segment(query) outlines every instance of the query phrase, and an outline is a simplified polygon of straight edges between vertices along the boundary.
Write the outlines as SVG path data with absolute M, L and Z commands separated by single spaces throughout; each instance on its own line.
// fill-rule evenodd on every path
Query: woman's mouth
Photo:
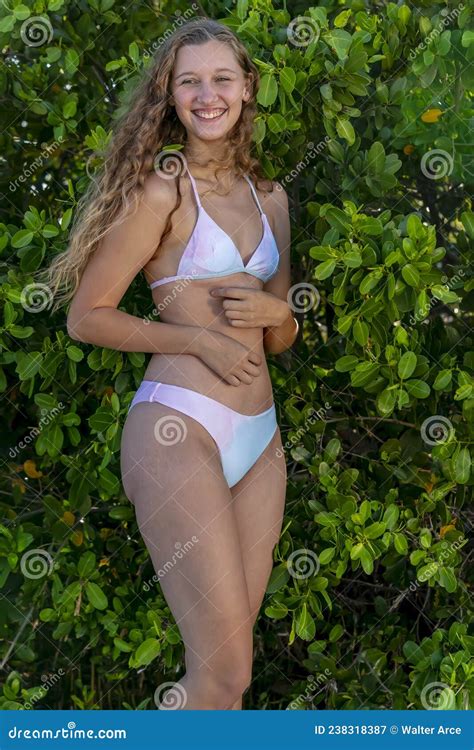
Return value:
M 219 108 L 209 110 L 195 110 L 191 113 L 196 116 L 199 120 L 212 121 L 220 119 L 227 111 L 227 109 Z

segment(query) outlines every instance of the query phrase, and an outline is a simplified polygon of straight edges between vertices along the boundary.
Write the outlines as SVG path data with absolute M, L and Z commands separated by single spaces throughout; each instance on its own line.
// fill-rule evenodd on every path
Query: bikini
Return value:
M 275 403 L 266 410 L 255 415 L 246 415 L 234 410 L 218 401 L 196 391 L 180 386 L 143 379 L 128 409 L 128 413 L 135 404 L 145 401 L 162 403 L 195 419 L 207 430 L 215 442 L 219 452 L 224 475 L 229 487 L 236 485 L 259 458 L 271 440 L 277 427 Z M 198 210 L 197 221 L 179 263 L 176 275 L 160 279 L 149 284 L 151 289 L 163 284 L 182 279 L 206 279 L 244 272 L 260 279 L 265 282 L 277 272 L 279 264 L 279 251 L 266 215 L 263 211 L 251 180 L 245 175 L 259 210 L 263 227 L 263 236 L 247 263 L 244 262 L 234 242 L 209 215 L 202 206 L 194 179 L 188 171 Z

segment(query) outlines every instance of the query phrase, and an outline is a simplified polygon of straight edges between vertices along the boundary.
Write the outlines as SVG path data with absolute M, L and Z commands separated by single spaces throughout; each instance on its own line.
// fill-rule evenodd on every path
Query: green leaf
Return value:
M 408 542 L 406 536 L 402 533 L 396 533 L 392 536 L 394 536 L 394 545 L 396 550 L 399 554 L 406 555 L 408 551 Z
M 420 282 L 420 276 L 418 270 L 411 264 L 407 264 L 402 267 L 401 272 L 404 280 L 409 286 L 414 287 L 418 287 Z
M 135 653 L 134 663 L 136 667 L 150 664 L 161 652 L 161 646 L 160 641 L 155 638 L 149 638 L 142 642 Z
M 438 570 L 438 578 L 440 585 L 444 588 L 450 593 L 454 592 L 457 588 L 457 580 L 453 569 L 444 566 L 440 566 Z
M 336 259 L 330 259 L 325 261 L 317 266 L 315 270 L 315 277 L 319 280 L 323 280 L 331 276 L 336 266 Z
M 386 417 L 391 414 L 395 406 L 396 400 L 397 395 L 395 389 L 386 388 L 377 395 L 376 402 L 379 413 Z
M 360 555 L 360 559 L 362 567 L 365 573 L 369 575 L 373 573 L 374 565 L 373 559 L 371 553 L 365 546 Z
M 335 547 L 330 547 L 321 551 L 321 552 L 318 556 L 320 564 L 323 565 L 328 564 L 333 558 L 335 554 Z
M 306 603 L 304 603 L 297 615 L 296 624 L 296 634 L 301 638 L 305 640 L 313 640 L 315 633 L 315 623 L 311 615 L 308 610 Z
M 335 361 L 335 367 L 336 371 L 341 372 L 346 372 L 352 370 L 357 365 L 359 361 L 358 357 L 351 355 L 346 355 Z
M 106 609 L 108 605 L 108 601 L 107 597 L 100 587 L 100 586 L 95 583 L 89 581 L 85 585 L 85 591 L 88 599 L 94 608 L 101 610 Z
M 336 129 L 338 134 L 343 138 L 351 145 L 355 142 L 355 132 L 353 127 L 351 123 L 348 119 L 338 117 L 336 121 Z
M 455 460 L 454 469 L 456 481 L 460 484 L 466 484 L 469 480 L 471 468 L 471 456 L 468 448 L 466 447 L 460 449 Z
M 364 321 L 359 319 L 360 320 L 356 320 L 353 326 L 353 335 L 356 342 L 361 346 L 366 346 L 369 336 L 369 329 L 367 325 Z
M 375 539 L 381 536 L 385 531 L 387 525 L 383 522 L 375 522 L 364 529 L 364 534 L 367 539 Z
M 370 148 L 368 154 L 368 158 L 367 169 L 369 174 L 375 174 L 383 172 L 385 164 L 385 150 L 381 142 L 375 141 Z
M 413 373 L 416 367 L 417 361 L 417 357 L 415 353 L 411 351 L 408 351 L 403 354 L 398 363 L 398 374 L 401 379 L 405 379 L 410 377 Z
M 444 369 L 439 372 L 433 384 L 433 390 L 443 390 L 447 388 L 451 384 L 452 380 L 452 370 L 448 369 Z
M 78 570 L 79 576 L 83 579 L 89 578 L 96 568 L 96 557 L 94 553 L 89 550 L 81 555 L 78 565 Z
M 21 248 L 26 246 L 30 244 L 33 238 L 34 233 L 26 229 L 16 231 L 11 240 L 11 246 L 17 248 Z
M 414 380 L 409 380 L 404 383 L 405 387 L 409 394 L 419 399 L 427 398 L 430 393 L 430 386 L 425 382 L 421 380 L 417 379 L 412 379 Z
M 278 94 L 278 86 L 274 75 L 266 74 L 262 76 L 259 90 L 257 94 L 257 99 L 258 103 L 265 107 L 270 106 L 275 102 Z

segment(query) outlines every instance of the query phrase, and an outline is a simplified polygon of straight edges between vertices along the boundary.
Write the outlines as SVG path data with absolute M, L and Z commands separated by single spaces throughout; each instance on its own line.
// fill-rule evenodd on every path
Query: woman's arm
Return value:
M 175 201 L 174 186 L 152 173 L 147 179 L 135 213 L 127 216 L 123 222 L 109 230 L 89 260 L 72 301 L 67 318 L 68 335 L 73 339 L 121 351 L 160 352 L 170 353 L 195 352 L 205 332 L 199 326 L 184 326 L 151 321 L 134 316 L 117 309 L 123 296 L 133 279 L 152 256 L 160 241 L 169 214 Z
M 264 285 L 262 290 L 242 287 L 215 287 L 210 290 L 211 296 L 223 298 L 222 305 L 229 324 L 236 327 L 262 327 L 264 351 L 270 354 L 281 353 L 290 347 L 295 341 L 299 328 L 298 323 L 292 314 L 292 310 L 288 302 L 288 294 L 290 286 L 290 228 L 287 193 L 278 183 L 273 183 L 274 191 L 268 195 L 267 200 L 272 202 L 272 214 L 279 218 L 271 223 L 275 224 L 274 234 L 280 255 L 278 272 Z
M 264 328 L 263 333 L 263 342 L 265 354 L 277 354 L 282 352 L 291 347 L 296 339 L 299 329 L 299 323 L 293 315 L 291 309 L 287 304 L 288 310 L 287 314 L 281 325 L 268 327 Z

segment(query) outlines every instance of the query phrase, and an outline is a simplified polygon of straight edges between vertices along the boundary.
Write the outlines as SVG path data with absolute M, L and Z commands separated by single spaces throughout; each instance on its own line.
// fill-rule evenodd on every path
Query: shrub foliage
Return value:
M 66 331 L 66 310 L 51 315 L 47 290 L 37 283 L 37 274 L 54 254 L 65 250 L 76 201 L 93 175 L 116 118 L 163 36 L 195 12 L 217 18 L 234 29 L 250 50 L 261 75 L 254 149 L 267 174 L 288 191 L 292 222 L 292 304 L 302 326 L 294 348 L 269 359 L 288 469 L 287 507 L 281 539 L 274 551 L 274 567 L 255 632 L 254 680 L 245 700 L 247 708 L 472 708 L 473 671 L 466 536 L 472 524 L 472 424 L 474 392 L 471 316 L 474 160 L 469 145 L 473 64 L 472 2 L 415 3 L 323 2 L 317 8 L 291 2 L 287 11 L 266 0 L 200 4 L 123 2 L 116 0 L 12 0 L 1 8 L 0 35 L 5 60 L 0 72 L 3 170 L 0 176 L 4 210 L 0 231 L 3 322 L 1 334 L 0 387 L 3 398 L 0 559 L 3 708 L 152 708 L 155 688 L 183 673 L 183 645 L 120 483 L 120 435 L 127 408 L 144 372 L 146 356 L 71 342 Z M 141 317 L 153 309 L 148 287 L 139 274 L 119 307 Z

